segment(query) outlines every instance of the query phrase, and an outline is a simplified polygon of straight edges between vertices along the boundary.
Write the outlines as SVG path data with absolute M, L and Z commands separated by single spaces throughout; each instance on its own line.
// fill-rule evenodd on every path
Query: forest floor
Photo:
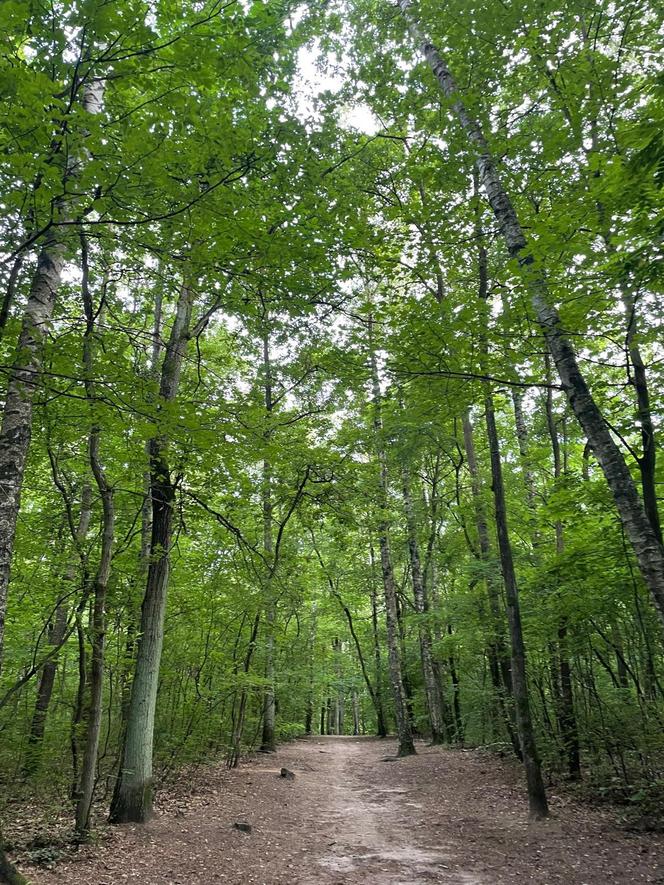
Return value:
M 289 885 L 406 885 L 410 883 L 447 883 L 451 885 L 520 885 L 524 883 L 579 885 L 615 883 L 664 883 L 664 835 L 630 833 L 617 825 L 615 813 L 578 803 L 563 792 L 551 791 L 552 818 L 542 823 L 528 822 L 519 767 L 484 751 L 418 747 L 418 756 L 392 761 L 385 758 L 395 752 L 395 742 L 363 738 L 314 738 L 282 746 L 275 755 L 253 757 L 233 772 L 215 764 L 201 768 L 162 796 L 158 816 L 146 826 L 125 826 L 101 829 L 99 842 L 62 857 L 52 869 L 22 866 L 33 885 L 108 885 L 127 882 L 149 885 L 188 885 L 194 883 Z M 279 777 L 282 765 L 296 774 L 293 780 Z M 251 824 L 251 833 L 235 829 L 235 822 Z

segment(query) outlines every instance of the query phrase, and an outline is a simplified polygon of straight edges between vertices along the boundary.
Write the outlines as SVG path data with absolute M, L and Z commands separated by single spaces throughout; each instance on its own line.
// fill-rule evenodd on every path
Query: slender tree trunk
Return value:
M 395 715 L 399 745 L 398 756 L 414 755 L 415 750 L 404 688 L 396 588 L 392 566 L 388 528 L 389 484 L 386 454 L 384 448 L 381 409 L 381 397 L 378 370 L 372 337 L 372 322 L 370 317 L 369 321 L 370 339 L 370 354 L 373 394 L 375 443 L 378 457 L 379 467 L 378 501 L 379 515 L 378 531 L 386 615 L 387 638 L 389 670 L 394 702 Z
M 353 735 L 357 737 L 360 733 L 360 714 L 359 699 L 357 689 L 353 688 L 352 693 L 353 724 Z
M 378 611 L 375 572 L 375 554 L 373 544 L 370 543 L 369 548 L 371 572 L 371 613 L 375 679 L 375 699 L 374 703 L 377 719 L 377 737 L 382 738 L 387 737 L 387 726 L 383 698 L 382 656 L 378 625 Z
M 72 780 L 70 798 L 77 803 L 79 796 L 79 771 L 81 724 L 84 716 L 85 696 L 87 681 L 87 657 L 85 635 L 83 624 L 83 610 L 80 606 L 75 614 L 78 652 L 78 683 L 71 724 L 70 743 L 72 759 Z
M 316 602 L 313 603 L 312 620 L 308 644 L 309 662 L 309 682 L 307 703 L 307 707 L 305 717 L 305 735 L 310 736 L 313 732 L 313 724 L 315 701 L 315 652 L 316 640 L 317 618 L 317 609 Z
M 107 481 L 99 456 L 100 433 L 94 430 L 90 439 L 90 459 L 102 501 L 103 523 L 101 555 L 93 589 L 93 610 L 91 626 L 92 640 L 90 680 L 90 693 L 85 744 L 78 801 L 76 811 L 76 833 L 82 837 L 87 835 L 96 776 L 98 751 L 102 717 L 102 702 L 104 675 L 105 631 L 105 614 L 107 589 L 111 566 L 111 560 L 114 541 L 114 514 L 113 491 Z
M 440 683 L 436 680 L 431 634 L 425 619 L 429 611 L 429 607 L 422 572 L 417 535 L 417 527 L 412 496 L 409 470 L 404 467 L 402 474 L 403 494 L 406 518 L 412 582 L 415 609 L 419 617 L 418 629 L 422 670 L 433 744 L 440 744 L 444 742 L 443 708 Z
M 532 516 L 536 511 L 536 491 L 535 480 L 530 462 L 527 425 L 523 412 L 523 392 L 514 388 L 512 392 L 516 431 L 520 455 L 523 467 L 524 482 L 526 489 L 529 510 Z
M 511 662 L 504 640 L 501 611 L 501 593 L 492 570 L 490 538 L 482 492 L 474 441 L 473 427 L 468 412 L 464 412 L 462 422 L 465 454 L 471 479 L 471 492 L 473 501 L 479 548 L 479 559 L 484 564 L 487 574 L 486 583 L 491 622 L 491 636 L 487 651 L 489 662 L 489 671 L 500 715 L 504 723 L 509 738 L 516 755 L 521 759 L 522 755 L 517 733 L 515 712 L 512 703 L 513 692 Z
M 28 739 L 29 749 L 25 767 L 26 775 L 33 772 L 39 767 L 40 750 L 45 730 L 45 725 L 53 690 L 57 668 L 57 655 L 53 655 L 43 666 L 38 684 L 36 701 Z M 61 645 L 65 637 L 67 628 L 67 606 L 63 603 L 59 603 L 55 609 L 53 622 L 49 629 L 48 638 L 48 645 L 56 649 Z
M 268 566 L 268 573 L 264 590 L 265 604 L 265 674 L 266 684 L 263 697 L 263 715 L 261 752 L 267 753 L 276 751 L 275 720 L 275 633 L 277 612 L 273 586 L 274 570 L 273 515 L 272 488 L 272 466 L 267 456 L 263 462 L 262 495 L 263 527 L 263 547 Z M 264 404 L 266 421 L 265 440 L 269 440 L 271 433 L 270 423 L 273 409 L 272 388 L 272 369 L 271 364 L 269 334 L 267 329 L 263 335 Z
M 640 475 L 644 507 L 653 530 L 661 545 L 662 531 L 657 498 L 656 465 L 657 448 L 655 430 L 652 414 L 646 368 L 638 344 L 638 321 L 635 301 L 628 286 L 624 283 L 621 287 L 621 296 L 627 319 L 627 329 L 625 343 L 632 369 L 628 376 L 635 393 L 642 447 L 641 456 L 637 459 Z M 610 248 L 611 243 L 607 234 L 604 240 Z
M 558 685 L 559 691 L 556 700 L 558 724 L 570 778 L 577 781 L 581 778 L 580 751 L 574 701 L 572 674 L 569 659 L 567 618 L 563 615 L 559 621 L 557 634 L 558 642 L 558 654 L 552 665 L 557 666 L 557 678 L 554 683 Z M 554 468 L 554 481 L 558 483 L 563 474 L 563 464 L 561 456 L 560 443 L 554 415 L 552 389 L 548 388 L 545 401 L 545 410 L 547 427 L 551 443 Z M 556 555 L 561 556 L 564 551 L 564 531 L 562 521 L 555 520 Z M 545 359 L 547 378 L 550 372 L 550 362 L 547 354 Z
M 246 685 L 243 684 L 240 695 L 240 700 L 231 738 L 231 745 L 227 763 L 227 768 L 236 768 L 240 760 L 248 695 Z M 251 667 L 251 663 L 255 649 L 260 623 L 260 612 L 255 617 L 252 627 L 250 638 L 244 660 L 243 669 L 245 681 Z
M 141 512 L 141 538 L 136 575 L 128 595 L 128 605 L 125 650 L 125 659 L 121 681 L 121 711 L 120 744 L 124 743 L 131 698 L 131 687 L 135 665 L 135 655 L 140 611 L 138 603 L 146 585 L 151 554 L 152 514 L 151 485 L 150 469 L 143 473 L 143 483 L 144 497 Z M 149 384 L 157 388 L 159 383 L 159 365 L 162 353 L 162 319 L 163 295 L 160 264 L 157 276 L 157 283 L 153 290 L 154 304 L 151 351 L 146 373 Z M 145 452 L 148 463 L 150 458 L 150 441 L 145 443 Z M 152 393 L 146 399 L 152 400 Z
M 504 585 L 511 644 L 511 671 L 517 730 L 526 776 L 530 815 L 538 819 L 548 816 L 548 805 L 541 772 L 541 768 L 531 716 L 528 688 L 525 646 L 523 636 L 518 588 L 508 527 L 506 503 L 503 480 L 500 446 L 496 425 L 493 398 L 489 383 L 484 383 L 484 398 L 487 439 L 490 452 L 491 471 L 497 539 Z M 481 348 L 484 356 L 488 355 L 487 327 L 488 323 L 488 263 L 478 204 L 475 228 L 478 250 L 479 297 L 482 323 Z
M 453 690 L 453 711 L 455 727 L 454 730 L 454 738 L 456 743 L 463 744 L 465 739 L 463 720 L 461 712 L 460 695 L 460 682 L 456 666 L 454 655 L 450 653 L 448 661 L 450 669 L 450 674 Z M 447 631 L 450 637 L 453 635 L 452 626 L 448 624 Z
M 605 476 L 622 522 L 625 533 L 633 548 L 640 570 L 662 622 L 664 623 L 664 549 L 640 498 L 624 457 L 615 442 L 591 393 L 578 363 L 574 348 L 562 329 L 559 314 L 551 301 L 545 276 L 528 244 L 522 227 L 510 198 L 504 187 L 484 133 L 463 102 L 456 84 L 445 62 L 435 46 L 421 35 L 418 22 L 412 9 L 412 0 L 397 0 L 413 36 L 459 120 L 475 155 L 482 185 L 498 224 L 510 256 L 519 262 L 535 315 L 544 335 L 572 410 L 584 431 Z
M 152 513 L 151 555 L 141 613 L 141 622 L 134 678 L 132 684 L 129 714 L 124 742 L 121 767 L 112 799 L 110 818 L 112 822 L 143 822 L 151 816 L 153 799 L 152 765 L 154 722 L 163 637 L 169 575 L 169 554 L 171 545 L 176 486 L 170 472 L 168 436 L 162 435 L 150 440 L 150 462 Z M 160 386 L 160 401 L 165 404 L 172 403 L 177 397 L 182 366 L 189 338 L 193 294 L 187 285 L 182 285 L 175 317 L 163 359 Z
M 512 679 L 518 732 L 526 775 L 531 817 L 540 818 L 548 816 L 548 807 L 530 712 L 526 671 L 526 656 L 522 630 L 518 592 L 508 528 L 502 473 L 501 457 L 491 394 L 487 389 L 485 397 L 486 423 L 491 456 L 492 478 L 498 540 L 505 589 L 512 650 Z
M 113 488 L 109 483 L 100 457 L 101 428 L 94 421 L 89 436 L 89 461 L 102 504 L 102 534 L 100 560 L 94 582 L 91 628 L 92 638 L 89 703 L 81 779 L 75 817 L 76 831 L 79 837 L 87 836 L 97 770 L 97 761 L 101 728 L 104 672 L 106 605 L 107 588 L 110 575 L 115 532 L 115 513 Z M 95 314 L 91 293 L 89 288 L 87 244 L 82 236 L 83 271 L 82 282 L 83 299 L 87 323 L 83 347 L 83 362 L 86 379 L 85 384 L 87 400 L 93 410 L 96 399 L 96 386 L 93 380 L 94 362 L 93 352 L 94 342 Z

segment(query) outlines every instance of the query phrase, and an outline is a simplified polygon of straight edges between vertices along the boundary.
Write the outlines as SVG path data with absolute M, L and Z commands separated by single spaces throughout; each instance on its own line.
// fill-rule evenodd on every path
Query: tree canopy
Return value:
M 414 752 L 413 735 L 458 745 L 505 747 L 524 761 L 531 813 L 546 816 L 544 781 L 569 777 L 615 799 L 658 800 L 662 766 L 664 571 L 661 518 L 663 142 L 662 11 L 654 4 L 461 2 L 326 3 L 141 0 L 5 0 L 0 7 L 0 313 L 3 417 L 0 432 L 0 773 L 5 797 L 47 786 L 62 804 L 74 800 L 72 825 L 83 839 L 110 801 L 111 819 L 143 821 L 150 813 L 155 780 L 188 761 L 217 755 L 235 766 L 241 753 L 304 733 L 385 733 L 396 729 L 402 754 Z

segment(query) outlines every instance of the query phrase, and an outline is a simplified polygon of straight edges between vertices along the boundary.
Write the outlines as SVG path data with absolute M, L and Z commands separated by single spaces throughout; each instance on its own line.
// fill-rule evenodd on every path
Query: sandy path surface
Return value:
M 396 761 L 384 761 L 395 749 L 394 742 L 359 738 L 315 738 L 283 746 L 275 755 L 257 757 L 231 773 L 211 765 L 163 797 L 159 816 L 145 827 L 126 826 L 103 829 L 100 842 L 63 859 L 51 870 L 22 866 L 34 885 L 112 885 L 127 882 L 160 885 L 207 883 L 282 885 L 409 885 L 413 883 L 445 883 L 449 885 L 555 885 L 605 885 L 609 883 L 664 883 L 664 837 L 628 833 L 616 827 L 608 813 L 581 806 L 553 793 L 551 821 L 529 824 L 518 767 L 481 752 L 418 747 L 418 756 Z M 293 781 L 279 777 L 281 765 L 296 773 Z M 251 824 L 250 834 L 234 829 L 235 821 Z

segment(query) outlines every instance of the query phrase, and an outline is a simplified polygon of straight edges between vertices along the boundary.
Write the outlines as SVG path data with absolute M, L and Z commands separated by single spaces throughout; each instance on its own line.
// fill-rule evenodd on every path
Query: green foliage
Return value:
M 88 449 L 91 426 L 100 427 L 102 458 L 116 497 L 116 539 L 108 597 L 100 785 L 117 773 L 147 567 L 149 440 L 168 440 L 176 522 L 155 735 L 161 777 L 178 765 L 254 748 L 260 741 L 263 696 L 274 686 L 280 740 L 331 727 L 377 729 L 376 694 L 392 718 L 377 530 L 388 524 L 398 597 L 405 681 L 415 727 L 430 730 L 419 647 L 422 631 L 431 637 L 450 741 L 456 697 L 467 744 L 508 745 L 509 707 L 492 681 L 492 653 L 507 637 L 483 417 L 487 384 L 494 396 L 528 660 L 531 699 L 543 758 L 552 778 L 566 772 L 561 663 L 569 665 L 583 773 L 592 788 L 648 807 L 661 788 L 664 665 L 660 625 L 648 601 L 603 478 L 544 357 L 546 345 L 533 325 L 520 269 L 504 252 L 488 207 L 472 190 L 473 157 L 394 6 L 371 1 L 306 8 L 288 2 L 231 4 L 60 3 L 53 7 L 7 0 L 0 5 L 0 170 L 3 294 L 16 284 L 0 348 L 6 376 L 41 245 L 61 205 L 66 209 L 58 228 L 68 258 L 38 381 L 30 450 L 13 561 L 0 692 L 0 777 L 9 794 L 26 772 L 39 681 L 50 654 L 57 673 L 31 784 L 53 781 L 64 797 L 72 777 L 72 720 L 90 652 L 90 585 L 100 555 L 101 503 L 93 494 L 90 529 L 78 544 L 73 536 L 90 476 Z M 633 4 L 589 14 L 585 5 L 451 3 L 445 13 L 425 0 L 419 6 L 424 33 L 446 50 L 468 106 L 482 124 L 595 395 L 638 480 L 643 442 L 627 336 L 631 332 L 646 366 L 656 440 L 661 434 L 661 244 L 664 221 L 663 83 L 653 61 L 661 47 L 654 9 L 635 17 Z M 178 398 L 166 403 L 160 392 L 160 370 L 182 285 L 193 291 L 193 316 Z M 412 598 L 412 564 L 402 491 L 404 468 L 410 473 L 428 608 L 418 613 Z M 300 63 L 316 54 L 343 69 L 343 84 L 318 93 L 315 111 L 305 110 Z M 82 345 L 87 320 L 81 302 L 81 235 L 87 240 L 94 310 L 94 396 L 88 395 Z M 484 230 L 489 270 L 487 305 L 478 302 L 478 229 Z M 93 116 L 81 106 L 86 85 L 104 81 L 103 111 Z M 372 136 L 343 122 L 355 104 L 371 115 Z M 369 359 L 373 347 L 379 367 L 382 427 L 377 420 Z M 461 422 L 469 415 L 478 466 L 473 478 Z M 528 444 L 518 438 L 512 392 L 521 392 Z M 62 648 L 50 645 L 58 606 L 67 610 Z M 269 606 L 276 607 L 274 685 L 270 676 Z M 387 451 L 388 501 L 379 493 L 379 448 Z M 491 615 L 490 587 L 499 587 L 500 622 Z M 479 515 L 486 522 L 491 550 L 481 553 Z M 551 422 L 562 463 L 554 467 Z M 658 447 L 654 483 L 664 482 Z

